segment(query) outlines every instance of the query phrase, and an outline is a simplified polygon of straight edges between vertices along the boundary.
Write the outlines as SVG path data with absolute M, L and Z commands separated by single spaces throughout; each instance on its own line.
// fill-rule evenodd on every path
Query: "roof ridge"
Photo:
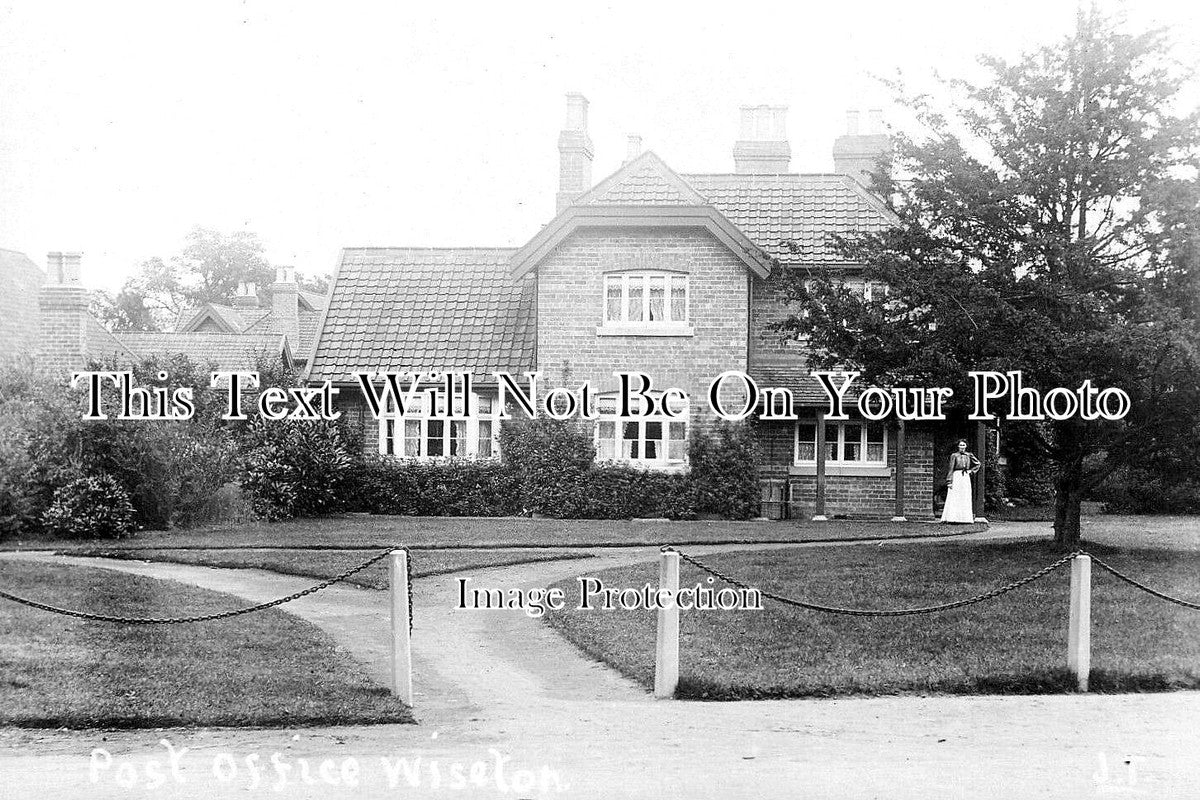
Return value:
M 505 250 L 514 251 L 520 248 L 509 246 L 464 246 L 460 247 L 446 246 L 348 246 L 341 249 L 346 250 L 395 250 L 449 252 L 474 251 L 496 251 Z

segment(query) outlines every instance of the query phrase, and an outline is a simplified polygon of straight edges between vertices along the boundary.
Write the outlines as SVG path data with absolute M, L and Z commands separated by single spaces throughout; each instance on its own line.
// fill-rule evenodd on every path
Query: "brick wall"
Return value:
M 679 387 L 690 394 L 693 425 L 707 426 L 712 420 L 707 401 L 708 386 L 721 371 L 746 369 L 748 318 L 748 273 L 743 263 L 704 230 L 593 230 L 576 231 L 540 264 L 537 271 L 537 363 L 549 382 L 557 385 L 567 367 L 573 386 L 586 379 L 599 391 L 615 389 L 614 370 L 643 370 L 652 376 L 658 388 Z M 596 329 L 603 322 L 604 274 L 613 271 L 662 269 L 686 272 L 689 276 L 690 322 L 695 334 L 689 337 L 621 336 L 598 335 Z
M 40 332 L 37 351 L 41 364 L 48 369 L 63 372 L 82 368 L 87 360 L 87 341 L 86 324 L 87 292 L 77 284 L 65 285 L 46 285 L 42 287 L 39 300 Z
M 16 357 L 36 355 L 39 332 L 39 292 L 46 275 L 24 254 L 0 249 L 0 361 Z
M 896 433 L 894 423 L 888 426 L 887 465 L 892 473 L 886 477 L 827 475 L 825 516 L 843 515 L 851 517 L 891 518 L 895 512 L 895 475 Z M 757 424 L 755 431 L 761 455 L 760 477 L 764 478 L 787 479 L 791 488 L 790 517 L 804 519 L 810 518 L 815 514 L 816 480 L 815 475 L 795 475 L 788 473 L 794 459 L 794 427 L 792 423 L 773 422 Z M 932 496 L 934 484 L 934 427 L 910 423 L 906 427 L 906 443 L 905 516 L 909 519 L 929 519 L 933 516 Z

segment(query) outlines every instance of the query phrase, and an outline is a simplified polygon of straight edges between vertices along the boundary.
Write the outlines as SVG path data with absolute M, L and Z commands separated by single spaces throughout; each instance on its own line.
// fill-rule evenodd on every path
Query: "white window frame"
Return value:
M 657 270 L 631 270 L 604 274 L 601 289 L 601 323 L 597 328 L 597 335 L 633 335 L 692 336 L 690 278 L 687 273 Z M 652 279 L 663 279 L 664 291 L 663 303 L 664 319 L 653 321 L 649 320 L 651 302 L 649 286 Z M 642 285 L 642 320 L 629 320 L 629 291 L 631 281 L 640 281 Z M 618 282 L 621 288 L 620 299 L 620 319 L 608 319 L 609 287 Z M 672 289 L 682 283 L 684 292 L 684 310 L 683 319 L 673 319 L 673 306 Z
M 388 397 L 386 410 L 380 416 L 378 422 L 378 453 L 386 458 L 422 462 L 436 462 L 452 460 L 491 460 L 499 458 L 499 422 L 495 397 L 472 394 L 470 400 L 472 414 L 457 413 L 449 416 L 432 416 L 426 406 L 429 401 L 429 395 L 423 392 L 417 399 L 416 407 L 409 403 L 403 416 L 398 413 L 391 397 Z M 450 449 L 452 423 L 462 423 L 465 427 L 466 453 L 428 455 L 430 422 L 444 424 L 442 438 L 445 450 Z M 417 435 L 418 451 L 417 455 L 406 455 L 407 422 L 416 422 L 420 428 Z M 490 423 L 490 455 L 480 456 L 481 427 Z M 491 403 L 491 410 L 485 414 L 479 414 L 480 400 Z
M 690 415 L 685 412 L 673 417 L 661 414 L 642 416 L 638 415 L 620 416 L 615 408 L 606 411 L 606 406 L 616 403 L 616 395 L 602 395 L 597 398 L 598 414 L 593 426 L 593 440 L 596 451 L 596 462 L 609 463 L 663 471 L 679 471 L 687 469 L 688 459 L 687 455 L 690 429 Z M 645 453 L 647 441 L 658 441 L 662 443 L 655 458 L 647 458 L 640 454 L 637 458 L 624 456 L 625 443 L 633 440 L 625 438 L 626 425 L 637 425 L 638 437 L 638 453 Z M 603 456 L 601 430 L 604 425 L 613 425 L 612 443 L 613 447 L 613 458 Z M 661 424 L 662 439 L 646 440 L 647 423 Z M 682 442 L 682 455 L 677 458 L 671 458 L 671 442 Z M 683 426 L 683 438 L 673 438 L 671 425 Z M 662 401 L 656 397 L 656 404 Z
M 887 424 L 864 419 L 826 420 L 826 446 L 834 445 L 834 457 L 826 457 L 826 473 L 830 475 L 884 476 L 892 473 L 888 465 L 889 429 Z M 794 425 L 793 474 L 816 475 L 816 433 L 817 419 L 801 419 Z M 845 451 L 846 429 L 850 426 L 860 426 L 859 450 L 860 458 L 848 461 L 842 457 Z M 868 426 L 879 426 L 882 430 L 881 459 L 873 460 L 868 458 Z M 799 432 L 802 426 L 814 427 L 813 454 L 812 459 L 801 459 Z

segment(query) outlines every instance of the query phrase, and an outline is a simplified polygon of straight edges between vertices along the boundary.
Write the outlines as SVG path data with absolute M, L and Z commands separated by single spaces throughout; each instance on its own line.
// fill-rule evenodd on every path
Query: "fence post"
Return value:
M 660 597 L 664 589 L 669 593 L 669 601 L 657 610 L 657 631 L 654 694 L 657 699 L 670 699 L 674 697 L 679 678 L 679 609 L 675 602 L 679 587 L 680 563 L 679 553 L 672 551 L 662 551 L 660 558 L 659 583 Z
M 1091 557 L 1085 554 L 1074 556 L 1071 563 L 1071 576 L 1067 663 L 1069 669 L 1076 675 L 1078 691 L 1087 692 L 1090 673 L 1091 591 Z
M 411 615 L 409 592 L 409 576 L 408 553 L 404 550 L 392 550 L 390 560 L 389 578 L 390 586 L 392 650 L 391 656 L 392 686 L 394 693 L 408 706 L 413 706 L 413 694 L 410 623 Z

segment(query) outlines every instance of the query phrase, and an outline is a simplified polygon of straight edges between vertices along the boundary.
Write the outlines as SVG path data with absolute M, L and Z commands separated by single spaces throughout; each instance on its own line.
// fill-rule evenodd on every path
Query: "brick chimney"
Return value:
M 635 134 L 631 134 L 627 136 L 627 150 L 626 157 L 623 163 L 627 164 L 641 155 L 643 150 L 642 136 Z
M 791 151 L 786 132 L 787 106 L 741 106 L 741 123 L 739 139 L 734 143 L 733 154 L 736 174 L 769 174 L 788 173 Z
M 290 266 L 281 266 L 276 269 L 276 280 L 271 286 L 271 307 L 272 329 L 284 334 L 288 337 L 289 346 L 294 353 L 300 353 L 298 301 L 298 288 L 295 275 L 295 268 Z
M 873 109 L 868 112 L 869 130 L 865 133 L 860 133 L 860 115 L 858 110 L 847 110 L 847 129 L 846 134 L 835 139 L 833 147 L 834 171 L 838 173 L 853 177 L 866 187 L 872 187 L 871 173 L 876 170 L 882 160 L 890 157 L 892 146 L 891 140 L 884 130 L 882 111 L 878 109 Z
M 259 299 L 256 290 L 256 284 L 252 282 L 239 282 L 236 293 L 232 300 L 233 306 L 237 308 L 255 308 L 259 307 Z
M 557 196 L 556 213 L 560 213 L 582 194 L 592 187 L 591 173 L 593 154 L 593 146 L 587 132 L 587 119 L 588 101 L 582 94 L 571 93 L 566 95 L 567 103 L 566 123 L 559 136 L 558 145 L 560 156 L 560 182 Z
M 85 366 L 88 356 L 86 322 L 87 318 L 88 294 L 80 283 L 81 253 L 50 252 L 47 257 L 47 281 L 39 292 L 40 336 L 38 351 L 39 359 L 47 368 L 58 371 L 78 370 Z

